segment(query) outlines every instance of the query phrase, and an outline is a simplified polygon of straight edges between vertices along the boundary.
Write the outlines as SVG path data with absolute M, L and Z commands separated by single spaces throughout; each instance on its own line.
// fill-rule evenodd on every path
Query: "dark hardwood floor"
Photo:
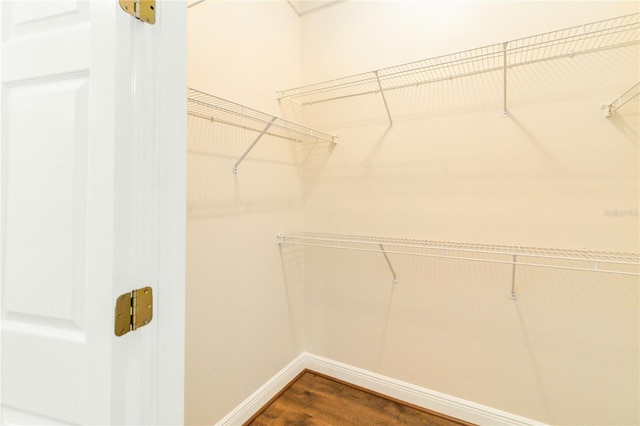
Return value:
M 382 425 L 457 426 L 471 424 L 401 402 L 308 370 L 300 375 L 251 419 L 244 426 L 300 425 L 335 426 L 361 425 L 365 426 Z

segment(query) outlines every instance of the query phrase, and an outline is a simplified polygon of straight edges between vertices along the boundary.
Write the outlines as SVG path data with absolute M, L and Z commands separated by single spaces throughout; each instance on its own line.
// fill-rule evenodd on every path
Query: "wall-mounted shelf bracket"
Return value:
M 507 54 L 507 50 L 508 42 L 504 42 L 503 45 L 503 111 L 502 115 L 506 118 L 510 116 L 507 109 L 507 67 L 508 63 Z
M 233 173 L 237 175 L 237 168 L 241 162 L 242 162 L 257 143 L 264 135 L 275 121 L 278 117 L 273 117 L 271 121 L 267 124 L 261 132 L 247 149 L 240 158 L 235 164 L 233 168 Z
M 517 296 L 515 292 L 515 288 L 516 270 L 516 255 L 512 254 L 511 254 L 512 270 L 512 283 L 510 296 L 511 300 L 517 300 Z
M 393 120 L 391 115 L 390 112 L 386 98 L 379 76 L 379 71 L 375 71 L 375 74 L 378 85 L 384 104 L 389 120 L 390 125 L 390 129 L 393 129 Z
M 626 91 L 621 95 L 614 101 L 609 104 L 604 104 L 600 106 L 604 111 L 604 116 L 609 117 L 613 115 L 620 108 L 640 95 L 640 81 Z
M 383 244 L 379 244 L 379 246 L 391 271 L 393 276 L 393 284 L 397 284 L 398 282 L 398 278 L 396 273 L 391 263 L 385 248 Z

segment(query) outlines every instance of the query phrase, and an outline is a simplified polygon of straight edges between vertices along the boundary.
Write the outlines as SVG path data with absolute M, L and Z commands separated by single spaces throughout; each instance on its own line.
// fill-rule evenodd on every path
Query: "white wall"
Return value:
M 275 237 L 278 232 L 291 232 L 302 228 L 302 179 L 299 164 L 301 146 L 286 140 L 265 136 L 239 167 L 237 176 L 232 173 L 233 166 L 258 133 L 188 116 L 187 318 L 186 323 L 186 424 L 213 424 L 246 398 L 303 350 L 300 290 L 284 281 L 282 263 Z M 189 86 L 196 89 L 273 114 L 280 115 L 275 90 L 299 84 L 300 66 L 300 29 L 298 16 L 286 2 L 230 2 L 206 1 L 189 9 Z
M 609 119 L 604 118 L 599 104 L 611 101 L 639 79 L 638 46 L 556 60 L 509 70 L 508 83 L 509 118 L 502 118 L 502 74 L 480 75 L 387 93 L 395 125 L 390 131 L 381 97 L 377 94 L 305 106 L 301 116 L 309 124 L 340 135 L 340 143 L 331 154 L 305 200 L 305 230 L 482 243 L 638 252 L 638 216 L 611 217 L 607 209 L 638 210 L 638 103 L 630 104 Z M 510 301 L 511 271 L 510 267 L 392 257 L 401 282 L 393 288 L 390 273 L 381 255 L 305 249 L 306 351 L 550 424 L 637 424 L 639 420 L 638 279 L 600 274 L 517 268 L 518 301 Z M 302 17 L 303 77 L 307 84 L 639 11 L 637 2 L 393 2 L 341 2 Z

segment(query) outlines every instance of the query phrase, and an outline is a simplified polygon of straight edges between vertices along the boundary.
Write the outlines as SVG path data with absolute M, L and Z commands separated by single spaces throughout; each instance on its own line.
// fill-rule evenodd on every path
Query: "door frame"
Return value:
M 171 83 L 162 85 L 159 106 L 159 140 L 161 148 L 159 152 L 159 251 L 158 292 L 156 301 L 158 308 L 158 341 L 157 414 L 158 424 L 184 424 L 185 319 L 186 257 L 186 208 L 187 144 L 186 140 L 187 100 L 187 1 L 161 0 L 158 6 L 159 24 L 163 25 L 164 17 L 171 17 L 171 21 L 162 27 L 160 50 L 157 65 L 161 81 Z
M 154 317 L 150 326 L 122 337 L 116 337 L 112 329 L 102 329 L 100 338 L 110 342 L 111 372 L 103 372 L 110 378 L 111 400 L 110 407 L 112 423 L 134 424 L 143 418 L 147 424 L 184 424 L 184 369 L 186 190 L 186 93 L 187 89 L 186 58 L 187 0 L 156 0 L 157 21 L 152 30 L 141 30 L 147 25 L 125 14 L 116 1 L 91 0 L 90 14 L 103 17 L 92 31 L 100 31 L 108 41 L 104 51 L 93 51 L 92 55 L 101 55 L 99 73 L 108 79 L 108 87 L 115 88 L 106 99 L 90 101 L 89 108 L 116 108 L 115 123 L 106 131 L 113 132 L 115 150 L 132 143 L 122 125 L 132 134 L 140 134 L 139 123 L 131 123 L 131 110 L 141 106 L 153 108 L 154 158 L 140 163 L 142 171 L 133 171 L 137 181 L 128 190 L 126 182 L 113 182 L 114 194 L 94 195 L 113 199 L 112 210 L 117 217 L 118 203 L 125 197 L 135 196 L 141 185 L 154 191 L 156 231 L 153 240 L 157 247 L 154 283 L 120 282 L 117 261 L 102 279 L 113 279 L 113 294 L 102 293 L 97 305 L 105 320 L 113 322 L 113 309 L 118 292 L 123 288 L 131 289 L 151 285 L 154 290 Z M 129 105 L 133 97 L 122 96 L 123 86 L 135 88 L 135 77 L 141 68 L 150 73 L 156 90 L 153 106 L 144 100 Z M 111 222 L 98 235 L 105 240 L 105 245 L 117 251 L 125 245 L 117 242 L 123 227 Z M 135 368 L 143 357 L 149 360 L 152 366 L 141 371 Z M 122 160 L 113 157 L 116 177 L 123 168 Z M 142 44 L 155 39 L 152 49 L 146 50 Z M 145 167 L 153 162 L 151 174 L 145 174 Z M 111 147 L 106 147 L 105 155 L 115 155 Z M 0 385 L 0 403 L 4 401 L 2 389 Z M 0 186 L 6 185 L 0 172 Z M 4 233 L 3 223 L 0 219 L 0 233 Z M 2 353 L 2 338 L 0 338 L 0 357 Z M 2 55 L 0 55 L 0 73 L 2 69 Z M 140 51 L 151 53 L 137 56 Z M 0 97 L 4 94 L 0 84 Z M 4 361 L 0 358 L 0 370 Z
M 123 240 L 115 236 L 114 247 L 129 250 L 151 244 L 157 244 L 156 261 L 143 256 L 138 257 L 143 266 L 133 265 L 125 259 L 116 257 L 114 279 L 118 280 L 118 268 L 125 269 L 123 282 L 114 282 L 113 302 L 123 292 L 149 285 L 153 288 L 154 306 L 153 320 L 149 326 L 121 337 L 112 336 L 112 360 L 114 399 L 113 422 L 129 424 L 184 424 L 184 379 L 186 251 L 186 150 L 187 34 L 187 5 L 185 0 L 156 0 L 156 24 L 150 25 L 130 17 L 113 1 L 116 12 L 116 100 L 116 157 L 123 156 L 118 172 L 126 176 L 123 181 L 116 180 L 115 230 L 124 234 Z M 157 225 L 157 233 L 140 231 L 148 218 Z M 117 208 L 117 199 L 135 200 L 122 211 Z M 156 282 L 144 282 L 150 277 L 155 277 Z M 149 204 L 157 203 L 154 210 L 149 208 Z M 158 270 L 148 270 L 150 264 Z M 122 168 L 123 163 L 132 167 Z M 131 89 L 122 91 L 123 86 Z

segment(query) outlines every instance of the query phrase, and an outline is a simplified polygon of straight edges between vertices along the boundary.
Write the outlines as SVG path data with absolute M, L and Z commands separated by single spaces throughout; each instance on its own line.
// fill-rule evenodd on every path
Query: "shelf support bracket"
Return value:
M 512 283 L 510 296 L 511 300 L 517 300 L 517 296 L 515 292 L 515 288 L 516 270 L 516 255 L 512 254 L 511 253 L 512 273 Z
M 510 117 L 507 108 L 507 50 L 508 42 L 504 42 L 503 45 L 503 112 L 502 114 L 504 118 Z
M 626 91 L 621 95 L 614 101 L 609 104 L 604 104 L 601 106 L 604 111 L 604 116 L 609 117 L 613 115 L 620 108 L 632 100 L 640 95 L 640 81 Z
M 391 271 L 393 276 L 393 284 L 397 284 L 398 282 L 398 278 L 396 273 L 391 263 L 385 248 L 383 244 L 379 244 L 379 246 Z
M 235 164 L 233 168 L 233 173 L 237 175 L 237 168 L 238 166 L 245 158 L 257 143 L 264 135 L 275 121 L 276 121 L 277 117 L 273 117 L 272 119 L 265 127 L 244 153 L 240 158 Z
M 376 78 L 379 88 L 384 104 L 388 117 L 390 125 L 390 128 L 393 129 L 393 121 L 388 105 L 384 91 L 382 87 L 381 82 L 379 76 L 379 72 L 375 71 Z

